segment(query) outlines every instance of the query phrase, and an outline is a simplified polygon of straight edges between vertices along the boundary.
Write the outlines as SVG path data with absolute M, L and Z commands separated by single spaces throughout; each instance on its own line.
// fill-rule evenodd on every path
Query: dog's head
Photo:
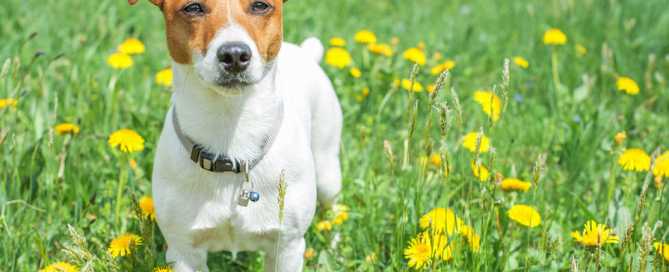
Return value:
M 247 86 L 257 83 L 267 74 L 280 50 L 283 32 L 282 23 L 282 5 L 286 0 L 149 0 L 163 12 L 165 23 L 168 48 L 173 61 L 179 64 L 191 66 L 204 85 L 221 92 L 236 92 Z M 139 0 L 128 0 L 130 5 L 136 4 Z

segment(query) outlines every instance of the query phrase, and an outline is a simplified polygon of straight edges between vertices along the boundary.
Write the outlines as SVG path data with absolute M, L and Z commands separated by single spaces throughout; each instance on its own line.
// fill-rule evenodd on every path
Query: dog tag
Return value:
M 250 191 L 246 189 L 244 189 L 239 197 L 238 201 L 238 205 L 244 207 L 248 206 L 249 200 Z
M 251 191 L 249 195 L 249 199 L 253 202 L 257 202 L 258 201 L 260 197 L 258 193 L 254 191 Z

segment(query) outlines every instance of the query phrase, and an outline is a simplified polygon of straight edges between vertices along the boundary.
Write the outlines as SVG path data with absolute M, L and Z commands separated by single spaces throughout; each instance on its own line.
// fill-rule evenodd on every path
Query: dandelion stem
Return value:
M 126 169 L 129 164 L 128 157 L 124 152 L 123 157 L 123 162 L 120 173 L 117 194 L 115 212 L 115 225 L 119 226 L 118 225 L 121 214 L 121 207 L 123 191 L 123 188 L 125 184 L 126 180 Z
M 558 56 L 555 47 L 552 47 L 552 69 L 555 86 L 556 87 L 556 91 L 557 93 L 560 89 L 560 85 L 561 86 L 559 77 L 558 68 Z
M 606 203 L 607 205 L 612 201 L 615 189 L 615 177 L 617 165 L 616 164 L 617 159 L 616 161 L 617 156 L 616 155 L 616 151 L 614 151 L 613 155 L 612 166 L 608 184 L 607 185 L 609 189 L 608 192 L 608 199 Z

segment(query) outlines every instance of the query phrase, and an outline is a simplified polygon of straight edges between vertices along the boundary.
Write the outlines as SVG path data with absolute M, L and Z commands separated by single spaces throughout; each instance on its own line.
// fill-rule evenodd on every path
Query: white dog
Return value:
M 302 271 L 305 246 L 304 236 L 314 216 L 317 198 L 325 208 L 333 206 L 341 187 L 341 174 L 339 154 L 342 120 L 341 109 L 331 83 L 318 64 L 323 54 L 322 44 L 316 39 L 308 39 L 299 46 L 282 42 L 282 0 L 149 0 L 163 11 L 166 28 L 168 48 L 173 60 L 173 107 L 168 111 L 156 153 L 153 174 L 153 196 L 157 222 L 168 244 L 167 259 L 178 272 L 209 271 L 206 265 L 207 252 L 225 250 L 233 252 L 265 250 L 266 271 L 274 271 L 276 246 L 280 231 L 278 266 L 280 271 Z M 277 182 L 283 169 L 288 185 L 283 218 L 280 230 Z M 132 6 L 139 0 L 127 0 Z

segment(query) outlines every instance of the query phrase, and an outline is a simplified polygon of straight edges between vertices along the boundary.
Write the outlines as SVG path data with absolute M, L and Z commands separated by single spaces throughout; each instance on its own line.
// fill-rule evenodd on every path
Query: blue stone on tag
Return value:
M 258 193 L 254 191 L 251 191 L 249 195 L 249 200 L 253 201 L 251 202 L 256 202 L 258 201 L 260 197 Z

